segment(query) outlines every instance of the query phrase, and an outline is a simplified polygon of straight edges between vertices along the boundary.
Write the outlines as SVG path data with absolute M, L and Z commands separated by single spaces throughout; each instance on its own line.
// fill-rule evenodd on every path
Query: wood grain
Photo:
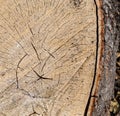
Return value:
M 93 0 L 0 0 L 0 116 L 35 116 L 39 115 L 42 116 L 83 116 L 88 99 L 91 88 L 94 75 L 96 55 L 96 13 L 96 8 L 95 4 Z

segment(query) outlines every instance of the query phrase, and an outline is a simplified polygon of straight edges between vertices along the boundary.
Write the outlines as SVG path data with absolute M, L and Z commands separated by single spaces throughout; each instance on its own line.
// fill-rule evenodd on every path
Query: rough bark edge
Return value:
M 98 27 L 97 33 L 98 43 L 98 52 L 96 61 L 97 59 L 97 67 L 96 69 L 94 86 L 92 92 L 92 93 L 90 96 L 90 102 L 87 107 L 89 107 L 89 109 L 85 115 L 92 116 L 106 116 L 110 115 L 109 112 L 109 104 L 112 97 L 113 99 L 114 95 L 114 84 L 116 73 L 115 74 L 116 68 L 116 53 L 118 49 L 119 46 L 120 48 L 119 42 L 120 44 L 120 33 L 119 35 L 120 29 L 120 1 L 118 0 L 110 1 L 112 0 L 102 0 L 104 1 L 99 0 L 95 0 L 96 6 L 96 15 L 97 19 L 96 23 Z
M 97 73 L 93 76 L 95 76 L 95 80 L 94 85 L 91 96 L 90 104 L 89 105 L 89 109 L 87 114 L 88 116 L 92 116 L 93 111 L 95 108 L 95 103 L 97 102 L 98 96 L 99 83 L 101 79 L 101 75 L 103 68 L 101 64 L 102 64 L 102 58 L 104 50 L 104 17 L 102 7 L 103 5 L 101 4 L 103 4 L 101 0 L 94 0 L 96 5 L 96 18 L 97 32 L 96 30 L 98 45 L 97 44 L 98 49 L 96 50 L 99 50 L 95 53 L 97 53 L 96 55 L 97 59 L 96 57 L 97 62 L 97 66 L 95 72 Z
M 114 84 L 116 73 L 115 74 L 116 68 L 116 53 L 118 49 L 118 45 L 120 41 L 120 14 L 119 16 L 120 10 L 120 1 L 118 0 L 103 0 L 102 5 L 102 9 L 104 17 L 104 42 L 103 56 L 100 52 L 101 58 L 99 55 L 98 57 L 102 59 L 100 61 L 99 59 L 98 67 L 97 71 L 96 80 L 100 80 L 100 82 L 99 81 L 95 81 L 100 83 L 98 84 L 94 84 L 96 85 L 95 90 L 98 94 L 97 96 L 97 100 L 92 100 L 95 102 L 95 108 L 93 107 L 91 115 L 96 116 L 109 116 L 109 104 L 112 97 L 113 99 L 114 95 Z M 100 74 L 98 73 L 99 71 L 100 73 Z M 94 104 L 94 103 L 92 104 L 93 106 Z M 101 46 L 100 47 L 101 49 Z

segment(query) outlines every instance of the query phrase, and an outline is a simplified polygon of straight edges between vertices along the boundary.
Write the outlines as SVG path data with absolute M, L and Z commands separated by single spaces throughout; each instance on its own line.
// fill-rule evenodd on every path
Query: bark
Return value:
M 114 85 L 116 74 L 116 53 L 117 53 L 120 40 L 120 1 L 118 0 L 110 1 L 112 0 L 103 0 L 102 3 L 102 10 L 104 17 L 104 36 L 103 34 L 104 40 L 104 45 L 103 54 L 100 55 L 102 55 L 101 64 L 98 65 L 102 65 L 100 77 L 101 78 L 99 84 L 98 93 L 98 97 L 95 103 L 95 108 L 93 112 L 93 115 L 96 116 L 105 116 L 110 115 L 109 113 L 109 109 L 110 101 L 113 97 L 114 99 Z
M 0 116 L 31 116 L 35 115 L 46 116 L 110 116 L 109 107 L 111 98 L 114 98 L 114 85 L 116 74 L 116 52 L 120 50 L 120 15 L 120 1 L 118 0 L 110 1 L 112 0 L 0 0 L 0 104 Z

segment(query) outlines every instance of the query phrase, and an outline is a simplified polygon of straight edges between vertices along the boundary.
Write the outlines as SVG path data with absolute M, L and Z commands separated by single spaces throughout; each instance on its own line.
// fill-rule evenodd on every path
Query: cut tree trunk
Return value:
M 119 19 L 118 15 L 119 11 L 119 5 L 117 0 L 110 2 L 110 0 L 61 0 L 0 0 L 0 116 L 65 116 L 105 116 L 109 115 L 109 107 L 110 101 L 114 96 L 114 85 L 116 65 L 116 53 L 118 48 L 119 34 Z
M 115 98 L 114 90 L 115 88 L 115 79 L 117 75 L 116 74 L 116 57 L 117 51 L 120 52 L 120 13 L 120 1 L 118 0 L 102 0 L 98 5 L 101 10 L 100 9 L 100 13 L 98 9 L 98 11 L 99 17 L 102 13 L 102 19 L 103 25 L 101 33 L 102 36 L 101 41 L 101 52 L 99 52 L 100 58 L 97 65 L 96 80 L 94 86 L 94 88 L 92 92 L 92 96 L 96 96 L 98 97 L 91 98 L 89 109 L 89 111 L 91 111 L 90 115 L 97 116 L 112 116 L 109 109 L 110 107 L 110 101 Z M 119 114 L 115 114 L 115 116 L 117 115 L 119 116 Z M 120 102 L 119 100 L 118 102 Z
M 0 115 L 15 116 L 27 116 L 35 114 L 35 115 L 48 116 L 71 116 L 84 115 L 85 109 L 91 88 L 94 75 L 96 55 L 96 44 L 97 40 L 96 29 L 96 6 L 94 0 L 84 0 L 82 1 L 76 0 L 13 0 L 1 0 L 0 7 L 0 49 L 0 66 L 1 70 L 0 87 Z

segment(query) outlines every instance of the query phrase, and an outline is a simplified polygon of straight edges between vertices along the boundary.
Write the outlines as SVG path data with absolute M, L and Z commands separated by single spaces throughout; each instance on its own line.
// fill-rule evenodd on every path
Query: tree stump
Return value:
M 0 38 L 0 54 L 1 58 L 0 62 L 1 66 L 0 95 L 0 99 L 1 105 L 0 109 L 1 115 L 7 115 L 11 116 L 15 115 L 24 116 L 32 115 L 33 112 L 37 115 L 53 116 L 62 115 L 71 116 L 76 115 L 83 115 L 92 84 L 94 73 L 96 50 L 96 8 L 95 4 L 93 0 L 88 1 L 84 0 L 83 1 L 75 0 L 30 0 L 8 0 L 4 1 L 1 1 L 0 8 L 0 31 L 1 29 Z
M 103 62 L 103 55 L 106 55 L 105 59 L 109 53 L 103 50 L 107 49 L 109 51 L 104 45 L 105 30 L 104 13 L 102 9 L 103 4 L 106 0 L 102 2 L 100 0 L 96 1 L 92 0 L 0 0 L 0 116 L 70 116 L 87 116 L 93 115 L 97 116 L 98 112 L 95 108 L 98 106 L 99 112 L 103 111 L 103 106 L 101 110 L 98 104 L 101 104 L 101 98 L 99 99 L 101 92 L 102 88 L 101 83 L 105 78 L 101 74 L 104 65 L 107 61 Z M 110 74 L 113 73 L 111 85 L 110 96 L 106 101 L 110 100 L 112 96 L 114 87 L 114 79 L 115 71 L 112 70 Z M 117 45 L 116 45 L 115 50 L 111 53 L 115 53 L 117 51 Z M 114 54 L 112 61 L 116 58 Z M 115 67 L 115 62 L 113 62 L 113 66 Z M 102 103 L 104 107 L 107 104 Z M 106 85 L 106 81 L 102 84 Z M 100 83 L 100 79 L 102 80 Z M 94 109 L 94 105 L 96 104 Z

